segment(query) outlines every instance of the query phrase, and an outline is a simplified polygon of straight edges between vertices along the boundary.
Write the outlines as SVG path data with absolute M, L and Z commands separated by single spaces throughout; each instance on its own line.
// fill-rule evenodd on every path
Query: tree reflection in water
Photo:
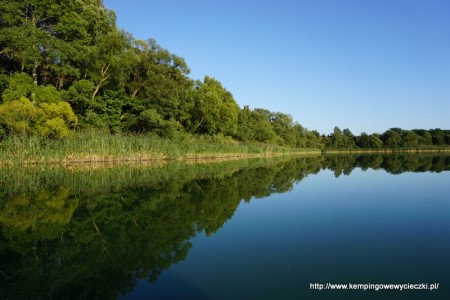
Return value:
M 114 299 L 132 290 L 140 278 L 156 283 L 159 275 L 173 264 L 186 258 L 191 247 L 190 239 L 202 232 L 211 235 L 222 227 L 233 215 L 240 202 L 288 191 L 308 175 L 317 173 L 324 169 L 331 169 L 336 176 L 349 175 L 354 168 L 369 169 L 383 169 L 392 174 L 407 172 L 439 172 L 450 169 L 450 156 L 404 155 L 391 156 L 369 155 L 329 155 L 286 159 L 234 161 L 211 164 L 170 164 L 152 167 L 126 166 L 94 169 L 90 168 L 66 168 L 58 167 L 0 170 L 0 179 L 3 189 L 0 193 L 0 299 Z

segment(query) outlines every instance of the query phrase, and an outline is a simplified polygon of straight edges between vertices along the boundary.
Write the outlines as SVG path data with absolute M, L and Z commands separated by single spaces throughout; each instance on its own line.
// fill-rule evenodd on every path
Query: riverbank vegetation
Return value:
M 310 153 L 321 154 L 318 149 L 298 149 L 270 144 L 238 142 L 232 139 L 221 136 L 206 136 L 185 135 L 170 139 L 148 134 L 117 134 L 113 135 L 107 132 L 92 131 L 74 134 L 62 139 L 44 139 L 34 136 L 29 137 L 11 136 L 4 139 L 0 146 L 0 164 L 7 165 L 53 163 L 86 163 L 132 161 L 179 160 L 206 159 L 230 159 L 246 157 L 268 157 L 276 155 L 284 155 L 298 153 Z
M 202 81 L 189 78 L 189 68 L 184 59 L 159 46 L 155 40 L 139 40 L 117 27 L 115 13 L 104 7 L 102 1 L 38 1 L 34 0 L 20 1 L 5 0 L 0 6 L 0 160 L 59 161 L 72 158 L 81 159 L 117 159 L 198 157 L 215 155 L 250 154 L 285 152 L 287 148 L 318 149 L 408 149 L 415 148 L 435 150 L 450 146 L 450 130 L 407 130 L 393 128 L 381 133 L 355 135 L 348 129 L 335 128 L 329 136 L 307 129 L 287 114 L 260 108 L 239 107 L 232 95 L 217 79 L 207 75 Z

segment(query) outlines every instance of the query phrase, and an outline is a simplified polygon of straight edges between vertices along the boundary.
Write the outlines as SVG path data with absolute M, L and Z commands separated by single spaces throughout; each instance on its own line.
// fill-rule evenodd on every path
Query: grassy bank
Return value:
M 295 149 L 273 145 L 249 143 L 240 143 L 221 136 L 191 136 L 187 135 L 172 139 L 167 139 L 152 135 L 113 135 L 102 132 L 76 133 L 62 140 L 41 139 L 37 137 L 22 137 L 14 136 L 8 137 L 0 142 L 0 164 L 20 164 L 61 163 L 115 162 L 124 161 L 173 160 L 210 159 L 249 157 L 260 157 L 300 152 L 309 153 L 320 153 L 321 150 Z
M 0 165 L 19 165 L 61 163 L 112 163 L 130 161 L 142 161 L 189 160 L 212 159 L 217 160 L 250 157 L 265 157 L 300 153 L 305 154 L 309 153 L 318 154 L 361 154 L 368 153 L 378 154 L 401 153 L 423 153 L 450 152 L 450 147 L 439 147 L 431 146 L 416 148 L 380 149 L 328 149 L 324 150 L 314 149 L 296 149 L 274 145 L 257 143 L 243 143 L 221 136 L 199 136 L 185 135 L 171 139 L 150 135 L 124 134 L 112 135 L 107 132 L 81 132 L 61 140 L 45 139 L 33 136 L 29 137 L 11 136 L 0 141 Z

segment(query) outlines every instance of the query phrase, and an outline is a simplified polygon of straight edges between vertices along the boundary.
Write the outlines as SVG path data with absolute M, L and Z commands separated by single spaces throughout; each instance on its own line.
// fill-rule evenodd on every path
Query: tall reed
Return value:
M 42 139 L 34 136 L 10 136 L 0 141 L 0 164 L 26 164 L 49 163 L 84 162 L 108 162 L 134 160 L 138 161 L 149 160 L 175 160 L 232 157 L 270 156 L 276 154 L 285 154 L 295 152 L 320 152 L 316 150 L 303 150 L 273 145 L 252 143 L 240 143 L 222 136 L 202 136 L 182 135 L 175 138 L 169 139 L 149 134 L 119 134 L 113 135 L 107 132 L 97 131 L 80 132 L 61 140 Z

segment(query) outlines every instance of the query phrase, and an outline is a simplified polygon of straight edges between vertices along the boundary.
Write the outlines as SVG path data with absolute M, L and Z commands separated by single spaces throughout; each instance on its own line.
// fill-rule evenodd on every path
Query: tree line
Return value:
M 354 136 L 348 129 L 340 130 L 337 126 L 332 134 L 324 135 L 306 129 L 289 115 L 260 108 L 239 107 L 231 93 L 215 78 L 206 75 L 202 81 L 189 78 L 190 69 L 184 59 L 164 49 L 153 39 L 140 40 L 117 27 L 115 13 L 104 6 L 102 0 L 59 1 L 45 0 L 5 0 L 0 3 L 0 139 L 13 135 L 25 136 L 37 135 L 43 138 L 64 138 L 76 130 L 80 131 L 88 129 L 108 131 L 112 134 L 124 132 L 135 133 L 149 133 L 171 138 L 186 134 L 225 137 L 244 142 L 257 142 L 301 148 L 342 149 L 364 148 L 436 146 L 450 145 L 450 131 L 437 129 L 407 131 L 394 128 L 380 134 Z
M 321 136 L 322 142 L 321 146 L 327 149 L 371 149 L 394 148 L 413 148 L 440 147 L 450 145 L 450 130 L 434 129 L 427 130 L 421 129 L 406 130 L 399 128 L 391 128 L 380 134 L 378 133 L 368 134 L 364 132 L 359 135 L 353 135 L 351 131 L 348 129 L 341 130 L 339 127 L 335 127 L 332 133 L 326 136 L 324 135 Z

